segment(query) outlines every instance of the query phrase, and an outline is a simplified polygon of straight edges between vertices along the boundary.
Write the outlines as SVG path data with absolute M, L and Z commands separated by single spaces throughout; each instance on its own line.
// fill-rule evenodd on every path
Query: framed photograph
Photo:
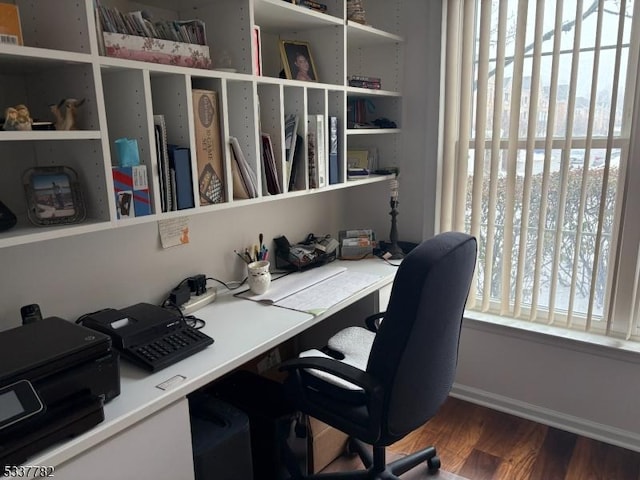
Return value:
M 291 79 L 316 82 L 318 79 L 313 59 L 310 50 L 309 44 L 304 42 L 285 40 L 280 40 L 280 50 L 282 62 L 284 66 L 285 75 L 287 79 Z
M 369 151 L 365 149 L 351 149 L 347 151 L 347 167 L 351 169 L 359 169 L 368 170 L 370 169 L 369 160 Z
M 41 167 L 28 169 L 23 175 L 23 183 L 26 195 L 28 210 L 28 218 L 35 225 L 43 226 L 78 223 L 84 220 L 86 212 L 78 181 L 76 172 L 68 166 L 55 166 L 53 167 Z

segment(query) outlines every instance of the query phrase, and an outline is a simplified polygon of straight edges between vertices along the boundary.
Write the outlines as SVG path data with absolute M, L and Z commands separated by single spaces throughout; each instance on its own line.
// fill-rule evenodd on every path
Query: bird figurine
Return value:
M 13 107 L 8 107 L 5 111 L 5 120 L 2 128 L 6 131 L 12 131 L 17 130 L 18 118 L 18 111 Z
M 57 104 L 53 104 L 49 106 L 55 120 L 55 130 L 77 130 L 77 108 L 81 106 L 84 103 L 85 99 L 79 100 L 72 98 L 66 98 L 68 99 L 63 99 Z
M 32 125 L 33 121 L 30 115 L 28 108 L 24 104 L 20 104 L 15 107 L 17 114 L 17 123 L 16 130 L 28 131 L 32 130 Z

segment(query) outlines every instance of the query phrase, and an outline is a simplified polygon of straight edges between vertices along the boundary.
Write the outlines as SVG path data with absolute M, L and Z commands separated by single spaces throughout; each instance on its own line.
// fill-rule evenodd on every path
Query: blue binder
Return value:
M 177 209 L 180 210 L 194 207 L 193 185 L 191 167 L 190 149 L 186 147 L 182 147 L 175 145 L 168 145 L 170 169 L 175 172 L 175 187 L 176 193 Z

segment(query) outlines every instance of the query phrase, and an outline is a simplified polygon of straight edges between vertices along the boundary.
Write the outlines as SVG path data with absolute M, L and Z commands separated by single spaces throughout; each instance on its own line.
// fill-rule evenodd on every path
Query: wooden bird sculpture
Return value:
M 66 98 L 68 99 L 63 99 L 57 104 L 50 105 L 50 109 L 55 118 L 55 130 L 77 130 L 77 109 L 84 103 L 85 99 L 79 100 L 72 98 Z

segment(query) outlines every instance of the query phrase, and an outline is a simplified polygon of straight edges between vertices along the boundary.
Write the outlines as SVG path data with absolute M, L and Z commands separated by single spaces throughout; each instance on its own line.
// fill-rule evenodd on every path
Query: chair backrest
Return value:
M 394 281 L 388 307 L 372 347 L 368 362 L 367 371 L 380 381 L 385 388 L 382 429 L 382 439 L 394 438 L 405 435 L 431 418 L 446 399 L 454 380 L 462 319 L 476 261 L 477 247 L 475 237 L 459 232 L 445 232 L 425 241 L 407 255 L 400 266 Z

